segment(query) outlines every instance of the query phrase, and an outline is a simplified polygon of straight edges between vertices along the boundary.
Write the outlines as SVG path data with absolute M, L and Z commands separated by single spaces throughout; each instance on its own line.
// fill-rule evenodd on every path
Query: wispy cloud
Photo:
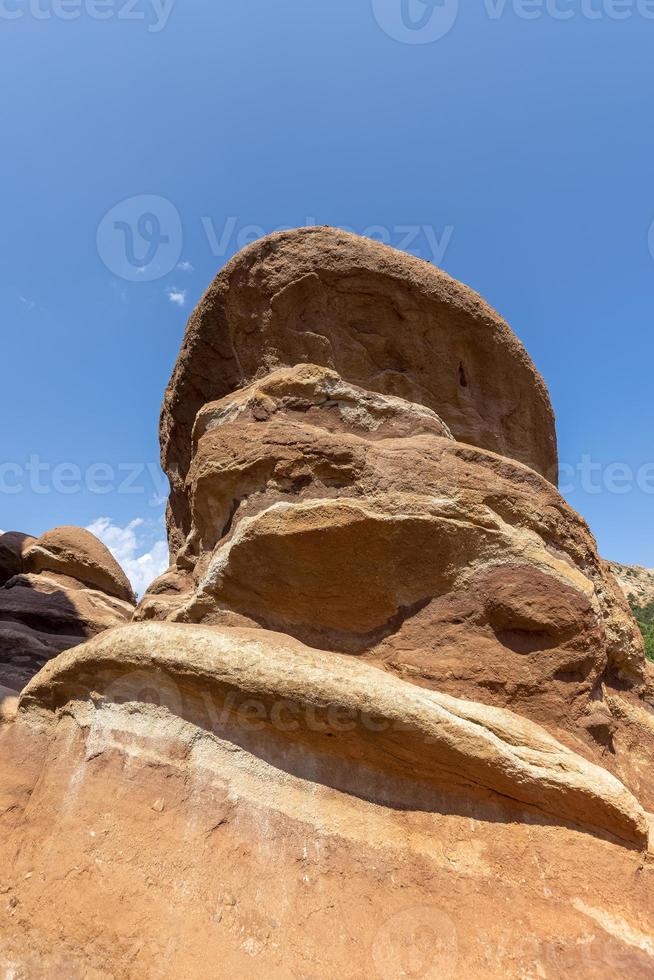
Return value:
M 174 286 L 167 289 L 166 293 L 170 302 L 180 307 L 184 306 L 186 302 L 187 291 L 185 291 Z
M 18 303 L 21 309 L 26 313 L 35 313 L 43 315 L 49 313 L 45 307 L 39 305 L 38 302 L 26 296 L 20 295 L 18 298 Z
M 194 271 L 194 266 L 188 261 L 182 261 L 175 267 L 179 270 L 186 272 L 190 272 Z
M 118 300 L 122 305 L 127 305 L 128 301 L 127 293 L 124 287 L 116 281 L 112 280 L 110 284 L 111 289 Z
M 139 598 L 155 578 L 162 574 L 169 566 L 168 544 L 165 540 L 153 536 L 152 528 L 141 518 L 136 518 L 123 527 L 113 523 L 109 517 L 99 517 L 88 526 L 87 530 L 96 535 L 109 549 L 124 570 Z M 155 534 L 161 533 L 158 527 Z

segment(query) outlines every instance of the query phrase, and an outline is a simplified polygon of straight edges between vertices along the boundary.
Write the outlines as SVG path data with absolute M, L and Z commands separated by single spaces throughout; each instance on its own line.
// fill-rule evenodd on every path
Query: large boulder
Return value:
M 239 253 L 216 277 L 189 320 L 184 342 L 164 400 L 161 419 L 162 462 L 172 486 L 169 516 L 173 549 L 191 529 L 183 485 L 190 462 L 190 436 L 197 412 L 205 403 L 221 397 L 276 368 L 307 362 L 335 369 L 343 379 L 373 391 L 402 397 L 438 412 L 457 440 L 519 460 L 556 483 L 557 455 L 553 412 L 545 385 L 518 339 L 500 316 L 474 292 L 427 262 L 372 241 L 325 226 L 281 232 L 260 240 Z
M 47 532 L 31 545 L 24 555 L 24 570 L 37 574 L 44 572 L 56 573 L 75 579 L 90 588 L 96 589 L 125 602 L 135 602 L 133 590 L 125 574 L 106 546 L 87 529 L 69 526 L 62 526 Z
M 355 654 L 431 688 L 516 710 L 584 740 L 599 759 L 614 728 L 601 693 L 606 682 L 642 688 L 647 679 L 641 637 L 615 581 L 599 557 L 588 527 L 547 480 L 521 463 L 457 442 L 434 411 L 396 397 L 370 393 L 343 381 L 335 372 L 312 364 L 279 370 L 199 410 L 192 438 L 192 460 L 185 486 L 192 528 L 173 568 L 145 595 L 135 618 L 229 626 L 253 626 L 283 632 L 320 649 Z
M 126 576 L 107 548 L 91 533 L 82 528 L 60 527 L 46 533 L 37 539 L 22 535 L 13 535 L 12 540 L 20 545 L 20 561 L 14 562 L 12 574 L 0 589 L 0 684 L 19 692 L 34 674 L 53 657 L 109 628 L 129 621 L 133 615 L 135 598 Z M 8 534 L 0 538 L 1 546 Z
M 247 717 L 249 700 L 259 701 L 251 719 L 253 731 L 270 729 L 268 750 L 292 753 L 305 742 L 329 771 L 331 755 L 389 777 L 405 777 L 408 772 L 423 781 L 443 786 L 453 780 L 498 793 L 515 804 L 526 805 L 554 819 L 609 833 L 627 843 L 647 847 L 648 823 L 640 803 L 614 777 L 566 749 L 539 727 L 510 712 L 423 690 L 363 663 L 349 661 L 339 654 L 329 657 L 278 634 L 249 630 L 216 630 L 209 627 L 149 624 L 112 631 L 52 661 L 28 686 L 20 699 L 24 716 L 45 710 L 47 724 L 57 725 L 56 709 L 69 704 L 91 728 L 102 721 L 89 718 L 96 698 L 118 716 L 122 705 L 142 696 L 145 678 L 160 672 L 168 678 L 155 708 L 144 706 L 143 714 L 163 708 L 180 714 L 190 725 L 206 731 L 209 723 L 201 702 L 208 695 L 214 709 L 222 708 L 224 729 L 214 720 L 211 734 L 228 736 L 231 720 Z M 274 707 L 286 705 L 285 724 L 275 724 Z M 346 731 L 350 737 L 331 747 L 327 741 Z M 272 706 L 269 718 L 259 705 Z
M 537 978 L 651 977 L 654 969 L 654 859 L 648 838 L 654 803 L 654 685 L 637 625 L 584 520 L 565 503 L 553 484 L 556 456 L 550 402 L 536 371 L 510 330 L 479 298 L 424 263 L 327 228 L 279 234 L 244 251 L 220 274 L 191 319 L 162 415 L 162 451 L 172 485 L 169 518 L 172 565 L 149 589 L 128 627 L 101 631 L 89 611 L 79 644 L 55 657 L 0 714 L 0 907 L 1 964 L 18 976 L 162 977 Z M 76 566 L 68 547 L 53 539 L 30 547 L 26 569 L 0 592 L 0 627 L 10 619 L 33 640 L 34 614 L 19 593 L 32 587 L 49 606 L 49 631 L 65 640 L 76 621 L 47 589 L 132 608 L 124 598 L 96 591 L 98 561 Z
M 438 694 L 343 655 L 311 650 L 295 639 L 268 631 L 154 623 L 112 630 L 55 660 L 25 689 L 14 724 L 0 726 L 0 962 L 18 976 L 199 978 L 233 977 L 461 978 L 650 978 L 654 958 L 654 884 L 647 846 L 648 820 L 640 803 L 620 781 L 534 724 L 510 712 Z

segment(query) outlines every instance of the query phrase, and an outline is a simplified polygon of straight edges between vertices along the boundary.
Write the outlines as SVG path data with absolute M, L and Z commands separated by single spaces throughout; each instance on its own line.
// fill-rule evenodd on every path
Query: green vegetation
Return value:
M 649 660 L 654 661 L 654 601 L 644 606 L 638 606 L 635 602 L 633 596 L 630 596 L 630 605 L 637 621 L 644 639 L 646 654 Z

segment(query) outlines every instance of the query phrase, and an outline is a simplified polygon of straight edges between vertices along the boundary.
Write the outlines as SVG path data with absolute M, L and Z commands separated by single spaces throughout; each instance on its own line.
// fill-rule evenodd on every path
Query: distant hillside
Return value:
M 654 600 L 654 569 L 649 569 L 638 566 L 625 565 L 614 562 L 609 562 L 612 571 L 622 588 L 630 603 L 643 607 Z
M 647 569 L 640 566 L 628 566 L 610 561 L 611 570 L 616 577 L 627 598 L 637 620 L 644 638 L 647 655 L 649 659 L 654 661 L 654 569 Z

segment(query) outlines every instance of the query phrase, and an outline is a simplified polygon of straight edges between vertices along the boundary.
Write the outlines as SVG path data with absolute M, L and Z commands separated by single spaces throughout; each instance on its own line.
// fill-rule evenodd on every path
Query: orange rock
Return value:
M 654 680 L 636 623 L 588 528 L 555 489 L 556 451 L 551 407 L 541 380 L 507 325 L 476 296 L 429 265 L 329 228 L 271 235 L 226 266 L 193 314 L 164 404 L 161 427 L 163 460 L 172 482 L 169 521 L 172 566 L 151 586 L 128 626 L 106 629 L 132 614 L 123 578 L 99 550 L 63 528 L 31 546 L 23 570 L 0 594 L 0 643 L 42 645 L 63 650 L 31 680 L 18 701 L 0 692 L 0 802 L 0 966 L 11 976 L 168 977 L 536 978 L 650 978 L 654 970 L 654 860 L 649 839 L 654 800 Z
M 66 575 L 83 583 L 88 587 L 97 589 L 126 602 L 134 602 L 134 593 L 125 574 L 104 544 L 91 533 L 83 528 L 64 526 L 48 531 L 28 548 L 24 557 L 24 569 L 30 573 L 51 572 Z
M 162 460 L 171 483 L 170 515 L 173 544 L 180 544 L 191 528 L 182 486 L 190 463 L 190 436 L 196 416 L 202 406 L 279 367 L 307 362 L 335 369 L 342 378 L 371 391 L 395 395 L 430 408 L 440 416 L 457 439 L 519 460 L 557 482 L 557 454 L 553 412 L 544 383 L 509 326 L 475 293 L 429 263 L 370 240 L 327 227 L 301 229 L 273 234 L 244 249 L 219 273 L 189 320 L 184 342 L 164 400 L 161 419 Z
M 306 976 L 395 978 L 403 974 L 437 978 L 562 977 L 651 977 L 654 925 L 651 855 L 643 853 L 647 822 L 638 801 L 616 779 L 554 740 L 547 732 L 511 713 L 429 692 L 347 657 L 306 649 L 297 640 L 264 631 L 149 623 L 111 631 L 53 661 L 24 692 L 15 723 L 0 727 L 0 904 L 1 962 L 21 975 L 116 977 L 281 977 Z

